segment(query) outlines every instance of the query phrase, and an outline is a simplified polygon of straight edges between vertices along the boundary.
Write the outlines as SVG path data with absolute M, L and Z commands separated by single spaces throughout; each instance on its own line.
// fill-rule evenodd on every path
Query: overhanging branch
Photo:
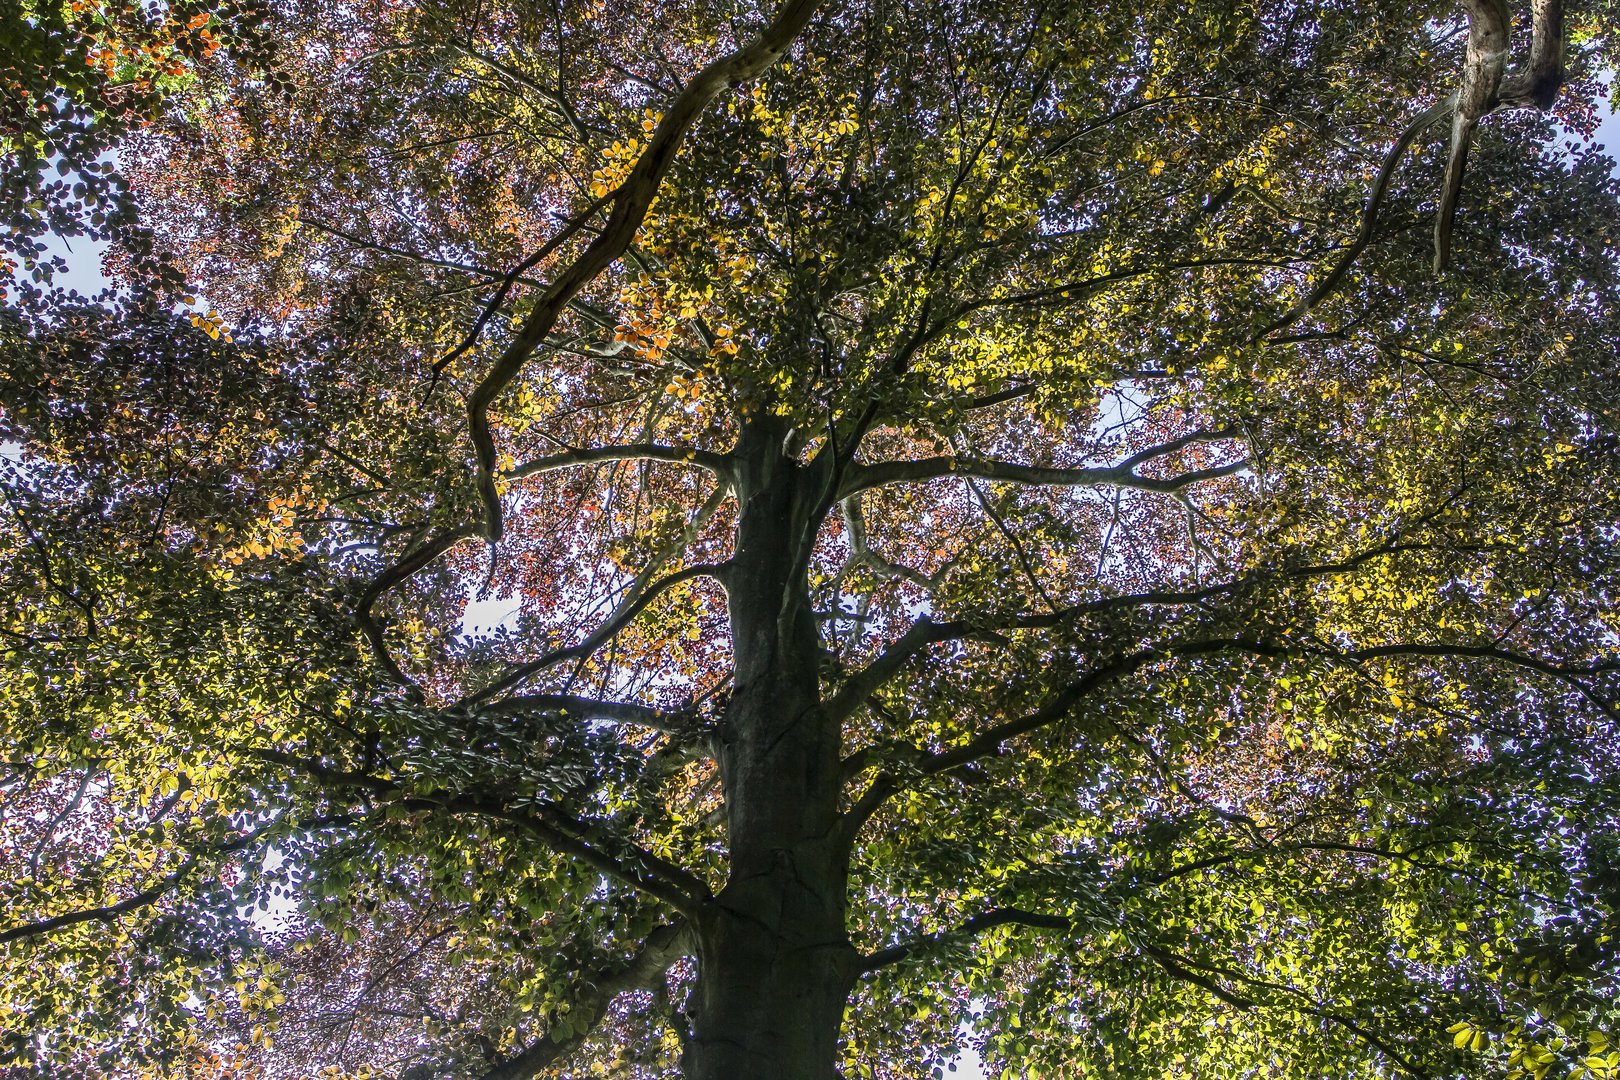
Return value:
M 1510 12 L 1505 0 L 1462 0 L 1469 17 L 1469 35 L 1453 119 L 1450 149 L 1435 226 L 1434 272 L 1443 272 L 1449 262 L 1453 229 L 1473 134 L 1480 120 L 1494 112 L 1531 106 L 1544 110 L 1551 108 L 1563 83 L 1563 0 L 1532 0 L 1532 46 L 1526 71 L 1510 80 L 1503 80 L 1510 49 Z
M 591 828 L 555 803 L 534 803 L 525 808 L 515 808 L 479 795 L 436 788 L 420 789 L 406 782 L 366 772 L 334 768 L 318 761 L 266 747 L 248 750 L 252 756 L 303 772 L 325 788 L 364 790 L 389 799 L 408 810 L 421 810 L 478 816 L 506 822 L 527 831 L 553 852 L 579 860 L 598 872 L 664 902 L 684 914 L 691 914 L 708 889 L 699 879 L 623 837 L 613 837 L 613 843 L 629 851 L 628 859 L 606 852 L 585 838 Z
M 1331 270 L 1284 315 L 1249 337 L 1250 342 L 1264 340 L 1272 334 L 1297 322 L 1335 291 L 1352 265 L 1371 242 L 1377 222 L 1398 165 L 1416 138 L 1452 111 L 1456 100 L 1454 95 L 1426 109 L 1409 123 L 1386 153 L 1365 203 L 1357 235 L 1343 251 Z
M 1209 639 L 1147 647 L 1120 656 L 1089 671 L 1062 688 L 1037 710 L 992 726 L 954 748 L 920 756 L 908 766 L 914 776 L 936 776 L 998 753 L 1008 741 L 1065 720 L 1082 699 L 1098 688 L 1156 662 L 1237 653 L 1276 658 L 1310 659 L 1356 665 L 1375 659 L 1410 657 L 1490 660 L 1538 672 L 1572 685 L 1600 710 L 1613 716 L 1616 706 L 1599 698 L 1579 681 L 1579 677 L 1620 672 L 1620 661 L 1566 664 L 1517 653 L 1492 645 L 1429 643 L 1401 643 L 1344 650 L 1318 645 L 1300 645 L 1236 637 Z M 844 821 L 845 836 L 851 841 L 870 817 L 901 787 L 899 778 L 885 771 L 876 777 L 846 813 Z
M 1424 550 L 1431 545 L 1392 541 L 1367 549 L 1338 563 L 1302 566 L 1280 573 L 1253 574 L 1196 590 L 1161 590 L 1105 597 L 1038 614 L 986 615 L 939 622 L 925 615 L 851 679 L 825 705 L 831 716 L 843 719 L 898 672 L 905 663 L 934 644 L 979 637 L 991 637 L 1009 631 L 1051 629 L 1088 617 L 1133 608 L 1195 606 L 1261 587 L 1270 581 L 1331 576 L 1352 571 L 1377 558 Z
M 407 580 L 464 540 L 476 534 L 476 530 L 469 525 L 443 532 L 410 551 L 395 563 L 377 575 L 362 592 L 356 602 L 353 618 L 371 645 L 386 673 L 414 699 L 420 700 L 421 690 L 398 665 L 388 648 L 383 627 L 373 613 L 373 607 L 383 594 Z

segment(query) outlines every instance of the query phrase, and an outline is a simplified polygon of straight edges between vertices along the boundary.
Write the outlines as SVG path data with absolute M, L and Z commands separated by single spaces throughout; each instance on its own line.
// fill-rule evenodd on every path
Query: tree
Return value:
M 276 60 L 222 48 L 119 150 L 146 225 L 211 310 L 144 276 L 115 306 L 31 293 L 4 323 L 7 534 L 5 916 L 0 1021 L 10 1064 L 76 1074 L 375 1071 L 394 1077 L 929 1075 L 970 1038 L 1007 1075 L 1609 1075 L 1616 974 L 1617 470 L 1617 185 L 1595 147 L 1545 148 L 1590 126 L 1608 11 L 1536 0 L 1513 32 L 1502 4 L 887 5 L 523 4 L 286 0 L 265 16 Z M 485 632 L 462 625 L 469 598 L 508 598 L 513 614 Z

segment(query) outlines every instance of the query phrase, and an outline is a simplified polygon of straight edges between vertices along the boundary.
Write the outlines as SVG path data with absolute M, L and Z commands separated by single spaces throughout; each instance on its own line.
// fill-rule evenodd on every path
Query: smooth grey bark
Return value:
M 848 853 L 839 822 L 841 736 L 839 724 L 821 707 L 819 679 L 823 650 L 809 595 L 808 566 L 815 535 L 834 498 L 831 454 L 803 466 L 787 447 L 788 431 L 781 422 L 769 417 L 751 420 L 732 455 L 739 512 L 735 553 L 726 580 L 734 645 L 735 683 L 716 741 L 726 800 L 731 863 L 727 886 L 704 907 L 697 929 L 699 977 L 693 997 L 693 1032 L 682 1068 L 689 1080 L 831 1080 L 836 1071 L 836 1047 L 846 1002 L 858 970 L 858 958 L 846 934 Z

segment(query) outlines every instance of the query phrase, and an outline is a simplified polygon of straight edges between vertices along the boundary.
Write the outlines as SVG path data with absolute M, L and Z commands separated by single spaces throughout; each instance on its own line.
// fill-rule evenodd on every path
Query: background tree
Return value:
M 4 323 L 7 532 L 5 894 L 0 1022 L 8 1062 L 45 1071 L 524 1077 L 559 1071 L 695 1077 L 927 1076 L 970 1038 L 1008 1075 L 1610 1074 L 1616 882 L 1616 192 L 1608 161 L 1587 145 L 1606 10 L 1496 4 L 840 5 L 836 6 L 286 2 L 259 25 L 292 76 L 267 77 L 261 55 L 219 49 L 120 152 L 151 232 L 213 312 L 187 314 L 171 281 L 142 274 L 116 309 L 35 293 Z M 505 599 L 513 614 L 481 634 L 462 625 L 469 598 Z

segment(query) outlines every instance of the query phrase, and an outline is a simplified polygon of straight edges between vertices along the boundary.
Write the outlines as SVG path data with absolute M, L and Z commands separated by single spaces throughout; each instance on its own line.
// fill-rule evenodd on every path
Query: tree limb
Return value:
M 482 704 L 519 685 L 539 672 L 568 660 L 588 657 L 615 636 L 660 595 L 676 585 L 699 576 L 708 576 L 724 582 L 726 566 L 722 564 L 696 564 L 671 573 L 638 593 L 630 593 L 606 620 L 584 639 L 574 645 L 555 649 L 533 661 L 517 667 L 488 687 L 459 704 Z
M 398 665 L 388 648 L 383 627 L 373 614 L 373 607 L 383 594 L 408 579 L 462 541 L 477 534 L 472 526 L 462 526 L 442 533 L 414 549 L 375 577 L 357 599 L 353 618 L 371 645 L 386 673 L 414 699 L 420 700 L 421 690 Z
M 498 310 L 513 287 L 525 274 L 554 252 L 580 229 L 590 217 L 597 213 L 611 196 L 608 192 L 597 199 L 566 223 L 562 229 L 535 252 L 512 267 L 504 276 L 493 297 L 488 301 L 466 336 L 458 346 L 433 364 L 432 372 L 436 376 L 475 345 L 489 321 Z
M 1114 487 L 1162 493 L 1173 493 L 1200 482 L 1236 474 L 1251 466 L 1246 458 L 1225 465 L 1197 470 L 1169 478 L 1143 477 L 1129 462 L 1114 466 L 1069 468 L 1033 465 L 971 456 L 941 455 L 928 458 L 853 466 L 837 494 L 840 499 L 868 489 L 893 483 L 917 483 L 948 476 L 959 476 L 1022 484 L 1076 487 Z
M 566 694 L 546 693 L 520 696 L 487 703 L 476 710 L 481 714 L 512 715 L 547 711 L 560 712 L 586 720 L 604 720 L 635 725 L 671 734 L 692 735 L 691 713 L 665 710 L 632 703 L 592 699 Z
M 1430 107 L 1411 121 L 1386 153 L 1364 207 L 1360 226 L 1357 235 L 1341 254 L 1338 261 L 1324 278 L 1282 316 L 1248 338 L 1251 343 L 1265 339 L 1277 331 L 1295 323 L 1336 290 L 1351 266 L 1371 242 L 1379 215 L 1399 163 L 1416 138 L 1453 109 L 1456 100 L 1454 95 Z
M 1509 54 L 1510 14 L 1506 0 L 1461 0 L 1469 16 L 1469 36 L 1453 122 L 1450 149 L 1435 226 L 1434 272 L 1441 273 L 1449 263 L 1453 228 L 1473 133 L 1482 118 L 1498 111 L 1532 106 L 1544 110 L 1551 108 L 1563 84 L 1563 0 L 1532 0 L 1532 47 L 1526 71 L 1507 81 L 1503 78 Z
M 121 901 L 101 907 L 79 910 L 0 930 L 0 944 L 46 935 L 69 926 L 89 921 L 112 924 L 122 915 L 154 903 L 166 895 L 195 870 L 199 860 L 190 859 L 152 886 Z
M 1452 114 L 1451 142 L 1434 229 L 1434 271 L 1443 272 L 1449 261 L 1452 231 L 1473 133 L 1479 121 L 1493 106 L 1508 58 L 1510 14 L 1505 0 L 1462 0 L 1468 13 L 1469 31 L 1461 79 Z
M 969 918 L 958 927 L 918 937 L 910 941 L 872 953 L 863 958 L 859 968 L 859 975 L 868 975 L 881 969 L 904 961 L 920 949 L 949 940 L 972 936 L 1001 926 L 1014 925 L 1053 930 L 1066 931 L 1073 929 L 1073 921 L 1065 917 L 1043 914 L 1016 908 L 1002 908 L 991 910 Z
M 1058 691 L 1046 704 L 1031 712 L 989 727 L 958 747 L 921 756 L 909 766 L 914 775 L 935 776 L 998 753 L 1007 741 L 1064 720 L 1083 697 L 1101 686 L 1128 675 L 1153 662 L 1237 652 L 1277 658 L 1289 657 L 1358 664 L 1371 659 L 1408 656 L 1491 659 L 1543 673 L 1573 684 L 1592 701 L 1592 694 L 1575 681 L 1576 676 L 1620 672 L 1620 661 L 1575 665 L 1561 664 L 1491 646 L 1433 643 L 1403 643 L 1347 650 L 1273 643 L 1255 639 L 1217 638 L 1143 648 L 1118 657 L 1091 670 Z M 876 777 L 845 815 L 845 834 L 851 840 L 873 813 L 900 788 L 899 778 L 886 772 Z M 928 633 L 941 634 L 948 624 L 929 624 Z M 1607 712 L 1614 708 L 1600 700 L 1593 702 Z
M 989 613 L 944 622 L 924 616 L 846 684 L 847 691 L 834 695 L 826 707 L 841 718 L 886 682 L 910 659 L 933 644 L 1008 631 L 1054 628 L 1081 618 L 1136 607 L 1185 607 L 1258 588 L 1270 581 L 1330 576 L 1351 571 L 1377 558 L 1423 550 L 1433 546 L 1425 543 L 1401 543 L 1397 539 L 1369 548 L 1338 563 L 1305 565 L 1284 571 L 1253 574 L 1200 589 L 1179 591 L 1162 590 L 1104 597 L 1045 613 L 997 616 Z
M 557 854 L 574 857 L 604 875 L 667 903 L 682 913 L 690 914 L 708 890 L 701 880 L 623 837 L 615 836 L 613 841 L 631 850 L 633 865 L 593 845 L 582 836 L 590 827 L 553 802 L 531 803 L 533 813 L 507 806 L 502 802 L 473 794 L 440 789 L 416 790 L 404 782 L 363 771 L 337 769 L 316 760 L 268 748 L 256 748 L 249 751 L 254 757 L 300 770 L 324 786 L 362 790 L 393 798 L 401 807 L 479 816 L 504 821 L 526 830 Z
M 630 460 L 655 460 L 681 464 L 690 464 L 709 470 L 724 479 L 729 479 L 731 472 L 729 459 L 724 455 L 700 449 L 647 443 L 637 443 L 576 449 L 534 460 L 515 467 L 504 474 L 505 478 L 514 480 L 549 471 L 581 465 Z
M 652 988 L 655 982 L 688 948 L 689 934 L 685 922 L 660 925 L 650 934 L 636 953 L 622 964 L 591 973 L 580 981 L 588 990 L 574 1001 L 570 1017 L 574 1033 L 566 1038 L 550 1032 L 480 1075 L 476 1080 L 527 1080 L 573 1051 L 600 1023 L 615 998 L 628 991 Z
M 193 855 L 174 870 L 149 887 L 120 901 L 107 905 L 68 912 L 0 930 L 0 944 L 46 936 L 60 929 L 90 921 L 111 924 L 123 915 L 155 903 L 170 893 L 202 865 L 202 855 Z M 280 821 L 273 821 L 232 840 L 211 847 L 205 854 L 215 856 L 232 854 L 247 848 L 280 825 Z M 303 824 L 303 828 L 316 828 L 355 821 L 354 815 L 340 814 L 317 818 Z
M 549 333 L 568 302 L 628 250 L 688 130 L 713 98 L 726 88 L 751 80 L 766 70 L 790 47 L 817 8 L 817 0 L 788 0 L 754 41 L 708 64 L 671 101 L 626 180 L 615 192 L 608 222 L 583 253 L 557 276 L 536 303 L 517 335 L 468 399 L 469 425 L 478 463 L 477 486 L 485 511 L 484 534 L 491 543 L 499 541 L 504 529 L 496 476 L 496 454 L 487 411 Z
M 963 624 L 956 622 L 937 622 L 925 616 L 913 623 L 901 637 L 885 648 L 881 654 L 857 674 L 851 677 L 840 690 L 824 703 L 823 710 L 829 718 L 841 720 L 851 714 L 874 691 L 883 685 L 908 661 L 930 645 L 962 637 L 965 630 Z
M 1175 977 L 1199 986 L 1234 1007 L 1247 1010 L 1267 1006 L 1265 1002 L 1241 996 L 1200 972 L 1241 983 L 1247 986 L 1282 993 L 1293 999 L 1291 1007 L 1334 1024 L 1385 1055 L 1412 1077 L 1422 1080 L 1427 1074 L 1386 1039 L 1369 1030 L 1364 1024 L 1341 1013 L 1321 1007 L 1310 994 L 1294 986 L 1254 977 L 1176 953 L 1151 943 L 1140 943 L 1144 953 Z

